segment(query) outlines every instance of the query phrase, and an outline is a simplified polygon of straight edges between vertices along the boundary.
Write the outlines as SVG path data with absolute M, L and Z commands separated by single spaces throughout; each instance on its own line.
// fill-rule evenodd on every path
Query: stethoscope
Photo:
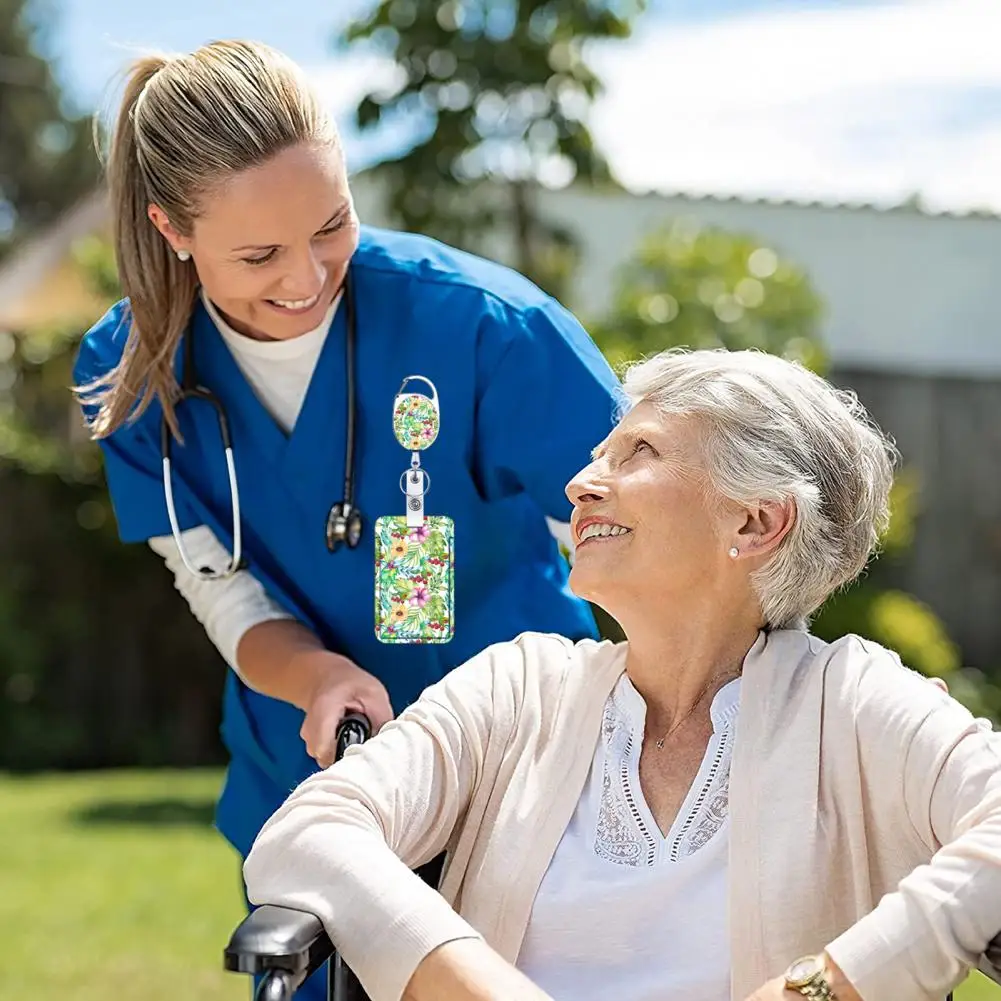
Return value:
M 218 569 L 207 566 L 196 567 L 184 546 L 177 518 L 172 487 L 171 460 L 171 432 L 165 417 L 161 421 L 161 447 L 164 493 L 173 538 L 185 568 L 200 580 L 217 580 L 229 577 L 246 566 L 242 558 L 242 540 L 239 493 L 228 418 L 220 399 L 208 389 L 199 385 L 194 356 L 193 329 L 189 329 L 185 338 L 184 358 L 181 391 L 175 404 L 175 414 L 179 405 L 188 400 L 199 400 L 214 406 L 222 441 L 229 482 L 231 502 L 233 549 L 232 555 L 225 567 Z M 363 530 L 363 517 L 354 504 L 355 404 L 355 353 L 356 323 L 350 273 L 343 286 L 343 295 L 346 323 L 345 353 L 347 411 L 343 500 L 332 504 L 326 519 L 325 534 L 328 551 L 335 552 L 343 542 L 351 550 L 359 545 Z

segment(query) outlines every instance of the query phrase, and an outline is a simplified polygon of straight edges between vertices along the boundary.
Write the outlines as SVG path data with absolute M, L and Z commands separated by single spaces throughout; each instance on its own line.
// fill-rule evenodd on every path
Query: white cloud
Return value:
M 630 187 L 688 192 L 894 203 L 917 192 L 935 209 L 1001 208 L 1001 0 L 913 0 L 890 5 L 858 6 L 748 15 L 689 25 L 647 20 L 631 41 L 597 47 L 591 55 L 607 89 L 592 119 L 595 133 L 620 179 Z M 354 52 L 309 70 L 312 79 L 341 121 L 347 122 L 357 101 L 372 83 L 392 80 L 392 65 L 382 57 Z M 347 129 L 346 142 L 354 165 L 394 151 L 409 133 L 400 122 L 379 140 L 362 143 Z
M 307 67 L 306 71 L 313 85 L 330 110 L 341 120 L 347 119 L 375 81 L 382 85 L 394 78 L 394 65 L 389 59 L 370 53 L 356 51 L 335 55 L 331 62 L 313 67 Z
M 988 206 L 1001 210 L 1001 4 L 996 0 L 915 0 L 909 3 L 746 16 L 692 26 L 661 24 L 625 44 L 596 51 L 593 58 L 608 90 L 594 117 L 595 132 L 620 178 L 630 187 L 772 196 L 893 202 L 919 191 L 931 207 L 953 209 Z

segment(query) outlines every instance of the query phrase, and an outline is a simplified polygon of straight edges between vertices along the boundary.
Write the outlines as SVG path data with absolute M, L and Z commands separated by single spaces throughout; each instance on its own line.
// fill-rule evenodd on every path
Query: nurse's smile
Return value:
M 289 340 L 315 330 L 323 321 L 340 290 L 358 242 L 358 226 L 341 151 L 337 146 L 304 144 L 281 151 L 261 165 L 236 174 L 204 195 L 190 237 L 179 239 L 177 244 L 190 252 L 204 291 L 236 331 L 258 340 Z
M 316 294 L 308 298 L 293 301 L 283 300 L 265 300 L 271 305 L 278 307 L 283 311 L 287 313 L 294 313 L 299 314 L 310 310 L 320 301 L 320 295 Z
M 316 317 L 316 321 L 313 326 L 319 324 L 337 292 L 337 288 L 332 287 L 329 291 L 326 286 L 319 292 L 315 293 L 311 297 L 274 299 L 267 299 L 263 300 L 264 305 L 275 311 L 276 315 L 286 317 Z M 272 336 L 266 339 L 274 339 Z

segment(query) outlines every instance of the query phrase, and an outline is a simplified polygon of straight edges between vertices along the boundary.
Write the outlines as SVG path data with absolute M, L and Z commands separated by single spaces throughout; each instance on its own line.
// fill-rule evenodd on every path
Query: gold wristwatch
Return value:
M 805 956 L 793 962 L 784 975 L 786 989 L 798 992 L 811 1001 L 838 1001 L 830 985 L 823 956 Z

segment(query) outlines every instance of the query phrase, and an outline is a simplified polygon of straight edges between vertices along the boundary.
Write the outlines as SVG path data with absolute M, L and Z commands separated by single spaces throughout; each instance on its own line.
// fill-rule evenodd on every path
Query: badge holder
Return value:
M 422 466 L 420 452 L 434 444 L 440 428 L 440 412 L 437 392 L 432 382 L 421 376 L 408 376 L 403 382 L 393 403 L 393 426 L 395 437 L 402 447 L 411 452 L 410 467 L 400 475 L 400 488 L 405 496 L 405 514 L 378 517 L 375 526 L 375 628 L 377 639 L 384 643 L 401 644 L 447 643 L 452 639 L 454 627 L 454 523 L 448 516 L 425 514 L 425 498 L 430 489 L 431 477 Z M 410 382 L 424 382 L 432 393 L 404 392 Z

